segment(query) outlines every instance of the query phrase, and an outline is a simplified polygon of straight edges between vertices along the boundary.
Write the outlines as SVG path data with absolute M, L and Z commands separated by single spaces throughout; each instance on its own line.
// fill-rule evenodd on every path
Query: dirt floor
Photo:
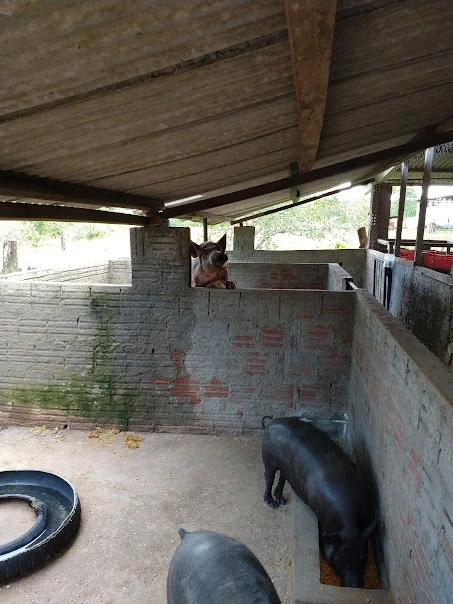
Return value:
M 166 580 L 170 559 L 179 542 L 177 529 L 217 531 L 241 540 L 257 555 L 270 575 L 283 602 L 289 603 L 290 552 L 289 543 L 290 518 L 288 505 L 272 510 L 262 500 L 264 485 L 259 438 L 164 434 L 143 434 L 138 448 L 128 448 L 123 434 L 101 433 L 99 438 L 89 438 L 87 432 L 64 430 L 17 428 L 0 429 L 0 470 L 35 469 L 57 473 L 71 482 L 78 492 L 82 508 L 82 523 L 77 537 L 66 551 L 25 577 L 0 586 L 0 601 L 4 604 L 80 604 L 103 603 L 164 604 L 166 600 Z M 19 535 L 33 519 L 21 503 L 17 503 L 14 523 L 0 535 L 1 542 Z M 12 504 L 0 504 L 0 526 L 10 524 Z

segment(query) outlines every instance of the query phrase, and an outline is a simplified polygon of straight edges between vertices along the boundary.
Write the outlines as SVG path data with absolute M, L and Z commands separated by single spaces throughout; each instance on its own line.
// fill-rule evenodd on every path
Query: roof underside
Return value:
M 198 195 L 208 198 L 287 177 L 298 167 L 300 136 L 293 69 L 284 4 L 281 0 L 167 0 L 163 1 L 83 0 L 12 0 L 0 4 L 2 27 L 0 41 L 2 68 L 0 117 L 1 131 L 0 170 L 150 198 L 145 204 L 131 202 L 123 207 L 160 209 L 167 202 Z M 313 170 L 407 142 L 424 129 L 446 121 L 453 113 L 453 3 L 449 0 L 338 0 L 325 114 Z M 290 199 L 287 189 L 185 215 L 196 219 L 207 217 L 212 221 L 238 218 L 257 209 Z M 350 170 L 297 187 L 302 196 L 383 171 L 382 164 Z M 40 197 L 38 202 L 85 208 L 109 207 L 107 201 L 85 203 L 81 193 L 79 201 Z M 24 187 L 15 195 L 0 186 L 3 201 L 37 201 Z M 121 207 L 121 195 L 112 205 Z
M 453 142 L 435 147 L 434 150 L 430 181 L 434 185 L 453 185 Z M 424 153 L 419 153 L 408 160 L 408 184 L 413 185 L 422 185 L 424 166 Z M 399 185 L 401 178 L 401 165 L 399 164 L 386 174 L 384 178 L 385 182 L 394 185 Z

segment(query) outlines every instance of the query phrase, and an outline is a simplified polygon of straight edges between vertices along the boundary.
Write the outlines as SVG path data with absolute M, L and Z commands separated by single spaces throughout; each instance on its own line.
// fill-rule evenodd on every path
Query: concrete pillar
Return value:
M 233 250 L 235 254 L 245 253 L 254 251 L 255 227 L 253 226 L 244 226 L 242 227 L 235 227 L 234 231 Z
M 130 229 L 131 251 L 132 285 L 135 287 L 152 288 L 153 293 L 167 293 L 171 291 L 177 291 L 190 287 L 190 272 L 191 268 L 190 247 L 190 228 L 159 227 L 139 227 Z

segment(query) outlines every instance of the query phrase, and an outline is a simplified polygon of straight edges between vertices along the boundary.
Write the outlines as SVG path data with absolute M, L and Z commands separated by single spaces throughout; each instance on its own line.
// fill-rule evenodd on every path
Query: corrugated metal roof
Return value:
M 448 143 L 434 147 L 433 163 L 431 173 L 431 184 L 448 184 L 453 185 L 453 143 Z M 424 168 L 424 153 L 420 153 L 408 160 L 408 183 L 412 185 L 421 185 L 422 183 Z M 387 174 L 384 180 L 390 184 L 399 185 L 401 177 L 401 165 L 399 164 Z
M 154 1 L 31 0 L 1 3 L 0 51 L 2 59 L 0 169 L 155 198 L 164 202 L 200 194 L 207 197 L 282 178 L 298 160 L 298 131 L 296 98 L 284 6 L 282 0 L 176 0 Z M 314 169 L 410 140 L 419 131 L 448 119 L 453 114 L 453 3 L 449 0 L 339 0 L 324 122 Z M 288 190 L 198 213 L 214 220 L 233 218 L 289 198 Z M 302 187 L 301 194 L 308 194 L 366 174 L 364 169 Z

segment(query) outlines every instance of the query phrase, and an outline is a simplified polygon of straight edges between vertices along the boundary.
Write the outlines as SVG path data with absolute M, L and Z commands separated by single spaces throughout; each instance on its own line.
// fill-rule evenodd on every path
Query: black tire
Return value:
M 81 512 L 80 502 L 74 487 L 60 476 L 45 472 L 24 470 L 26 471 L 6 471 L 0 472 L 0 500 L 7 499 L 24 499 L 29 501 L 37 514 L 37 520 L 34 526 L 22 536 L 0 547 L 0 583 L 6 582 L 29 572 L 60 551 L 74 538 L 80 524 Z

